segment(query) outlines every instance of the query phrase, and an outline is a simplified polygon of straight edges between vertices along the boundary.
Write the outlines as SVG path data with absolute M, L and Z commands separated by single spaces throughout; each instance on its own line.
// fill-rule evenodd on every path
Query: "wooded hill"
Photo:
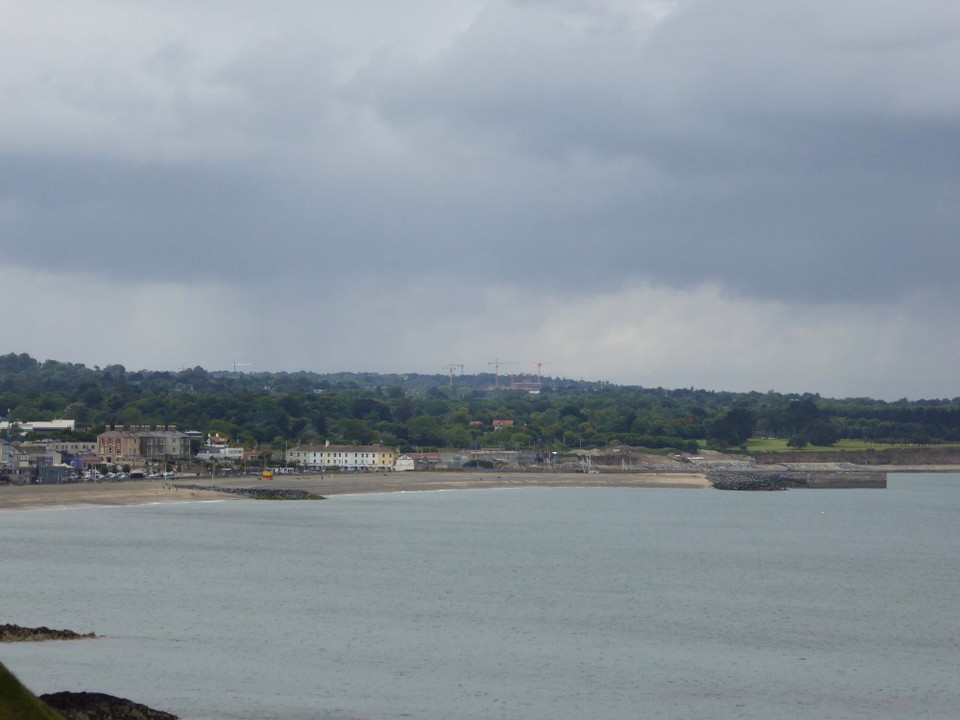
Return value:
M 703 443 L 719 449 L 739 448 L 751 436 L 790 438 L 792 446 L 831 445 L 839 439 L 857 439 L 881 443 L 920 445 L 960 441 L 960 399 L 886 402 L 865 398 L 829 399 L 816 394 L 742 393 L 689 389 L 641 388 L 544 377 L 540 394 L 505 390 L 489 391 L 496 381 L 492 373 L 451 378 L 446 375 L 351 373 L 265 373 L 211 372 L 199 367 L 178 371 L 129 371 L 120 365 L 93 368 L 11 353 L 0 357 L 0 414 L 13 422 L 61 418 L 77 420 L 76 439 L 91 439 L 107 425 L 176 425 L 178 429 L 217 432 L 246 447 L 322 442 L 360 444 L 380 442 L 406 450 L 440 447 L 499 447 L 513 449 L 565 450 L 623 444 L 639 447 L 695 451 Z M 493 430 L 494 419 L 514 421 L 512 426 Z

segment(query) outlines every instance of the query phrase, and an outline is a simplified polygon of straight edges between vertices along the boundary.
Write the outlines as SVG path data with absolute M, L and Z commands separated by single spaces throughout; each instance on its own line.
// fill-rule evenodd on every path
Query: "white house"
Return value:
M 196 458 L 200 460 L 209 461 L 228 462 L 238 462 L 243 460 L 245 450 L 241 447 L 217 446 L 212 446 L 208 445 L 203 447 L 203 449 L 197 453 Z
M 415 470 L 415 460 L 410 456 L 405 454 L 399 456 L 396 460 L 394 467 L 394 470 L 399 472 L 406 471 L 411 471 Z

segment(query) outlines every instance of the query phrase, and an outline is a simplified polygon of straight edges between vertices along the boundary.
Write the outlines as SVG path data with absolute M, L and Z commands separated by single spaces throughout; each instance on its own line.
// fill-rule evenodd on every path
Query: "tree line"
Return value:
M 622 444 L 664 451 L 695 451 L 704 444 L 719 449 L 739 448 L 753 435 L 789 439 L 791 446 L 831 445 L 843 438 L 912 445 L 960 442 L 960 399 L 886 402 L 867 398 L 830 399 L 815 394 L 741 393 L 695 389 L 642 388 L 545 377 L 539 394 L 492 389 L 498 380 L 491 374 L 450 377 L 446 375 L 352 373 L 320 374 L 309 372 L 250 373 L 206 370 L 199 367 L 177 371 L 129 371 L 121 365 L 90 367 L 12 353 L 0 356 L 0 414 L 11 422 L 61 418 L 77 420 L 76 438 L 90 438 L 112 425 L 176 425 L 178 429 L 220 434 L 246 447 L 320 443 L 349 444 L 383 443 L 407 451 L 443 447 L 566 450 Z M 494 430 L 493 420 L 512 420 L 514 424 Z

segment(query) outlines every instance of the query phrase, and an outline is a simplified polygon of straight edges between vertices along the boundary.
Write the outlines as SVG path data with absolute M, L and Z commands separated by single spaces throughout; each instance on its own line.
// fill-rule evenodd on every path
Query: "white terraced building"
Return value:
M 372 446 L 354 445 L 331 445 L 312 445 L 298 446 L 287 450 L 285 454 L 286 463 L 307 470 L 337 469 L 342 470 L 388 471 L 393 470 L 398 453 L 395 449 L 385 447 L 381 445 Z

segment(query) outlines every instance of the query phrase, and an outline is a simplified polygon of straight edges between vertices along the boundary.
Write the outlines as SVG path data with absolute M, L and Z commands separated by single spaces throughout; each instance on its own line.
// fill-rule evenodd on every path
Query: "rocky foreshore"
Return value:
M 95 639 L 97 636 L 93 632 L 82 634 L 66 629 L 53 629 L 45 627 L 29 628 L 11 624 L 1 624 L 0 629 L 0 642 L 21 642 L 55 640 Z
M 746 472 L 711 470 L 706 473 L 707 479 L 715 489 L 724 490 L 757 491 L 776 491 L 802 487 L 806 487 L 807 483 L 800 479 L 794 478 L 782 473 Z
M 66 720 L 178 720 L 178 716 L 151 708 L 145 705 L 103 693 L 81 692 L 59 692 L 40 695 L 39 699 L 62 714 Z
M 171 487 L 179 489 L 222 492 L 259 500 L 322 500 L 326 497 L 302 490 L 278 488 L 243 488 L 215 486 L 175 484 Z

